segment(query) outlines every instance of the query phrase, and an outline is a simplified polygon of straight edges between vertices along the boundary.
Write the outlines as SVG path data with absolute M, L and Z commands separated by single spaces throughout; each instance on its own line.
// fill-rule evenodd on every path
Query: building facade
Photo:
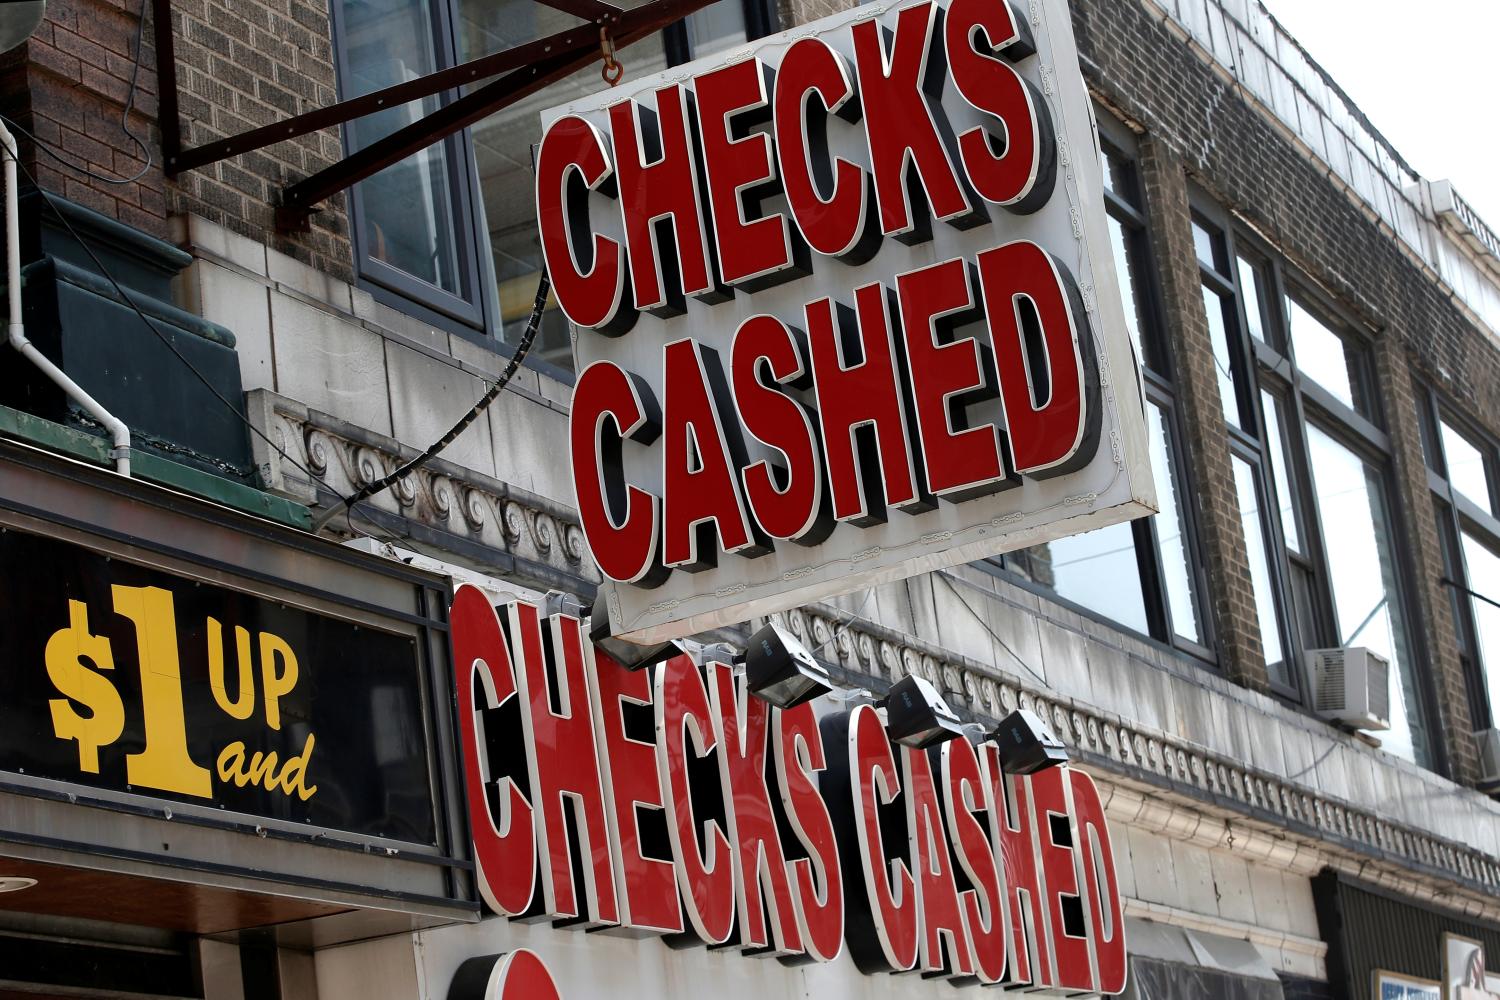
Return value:
M 476 884 L 460 740 L 447 617 L 453 586 L 472 583 L 498 605 L 560 591 L 590 599 L 599 581 L 581 530 L 565 446 L 574 373 L 568 321 L 549 302 L 534 346 L 504 392 L 438 457 L 346 513 L 320 515 L 418 455 L 481 398 L 525 330 L 541 270 L 531 161 L 543 110 L 603 86 L 590 67 L 383 169 L 288 225 L 282 191 L 462 99 L 464 88 L 186 169 L 172 155 L 587 23 L 531 0 L 52 0 L 38 32 L 0 60 L 0 110 L 20 141 L 25 315 L 30 339 L 132 430 L 132 478 L 122 478 L 101 425 L 14 354 L 0 382 L 0 546 L 9 546 L 5 629 L 19 696 L 0 735 L 0 878 L 0 940 L 16 971 L 0 971 L 0 993 L 203 998 L 444 998 L 467 960 L 528 948 L 547 961 L 565 996 L 852 995 L 850 958 L 810 967 L 488 914 Z M 880 691 L 909 673 L 930 679 L 966 717 L 993 721 L 1024 707 L 1046 718 L 1099 788 L 1110 827 L 1136 997 L 1400 998 L 1443 982 L 1500 935 L 1500 746 L 1491 749 L 1500 657 L 1500 240 L 1446 182 L 1421 178 L 1301 47 L 1254 0 L 1070 0 L 1072 27 L 1097 123 L 1111 242 L 1141 373 L 1158 515 L 805 607 L 779 617 L 848 684 Z M 845 9 L 826 0 L 723 0 L 618 52 L 627 74 L 652 74 Z M 1335 726 L 1306 666 L 1309 650 L 1365 647 L 1389 663 L 1381 731 Z M 860 996 L 920 996 L 945 988 L 916 976 L 858 978 Z M 142 670 L 111 699 L 90 678 L 122 675 L 130 649 Z M 755 623 L 702 638 L 743 644 Z

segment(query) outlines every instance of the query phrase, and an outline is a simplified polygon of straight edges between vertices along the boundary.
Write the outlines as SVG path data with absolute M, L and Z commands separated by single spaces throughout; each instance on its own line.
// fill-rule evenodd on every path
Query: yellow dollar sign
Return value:
M 49 701 L 55 734 L 60 740 L 77 740 L 81 770 L 97 774 L 99 770 L 99 748 L 114 743 L 123 733 L 125 715 L 121 697 L 112 683 L 99 673 L 86 667 L 83 661 L 88 660 L 99 670 L 114 670 L 114 663 L 108 638 L 90 634 L 84 602 L 69 600 L 70 625 L 52 635 L 45 648 L 45 663 L 51 682 L 64 697 Z M 81 716 L 73 702 L 79 703 L 91 713 L 88 717 Z

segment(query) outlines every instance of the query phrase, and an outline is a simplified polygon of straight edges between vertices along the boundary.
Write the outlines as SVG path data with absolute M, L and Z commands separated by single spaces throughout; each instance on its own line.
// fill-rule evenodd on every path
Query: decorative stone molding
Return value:
M 1046 718 L 1083 764 L 1103 773 L 1114 787 L 1109 813 L 1120 821 L 1213 849 L 1243 851 L 1272 866 L 1310 874 L 1328 866 L 1358 872 L 1413 895 L 1431 894 L 1440 885 L 1451 906 L 1500 916 L 1500 860 L 1478 850 L 1387 819 L 1300 784 L 1076 702 L 1045 693 L 924 643 L 824 606 L 810 606 L 774 617 L 850 676 L 868 678 L 881 687 L 913 672 L 935 683 L 955 707 L 995 720 L 1018 708 L 1029 709 Z M 1462 899 L 1451 894 L 1455 884 L 1466 890 Z M 1222 819 L 1224 813 L 1240 815 L 1238 823 Z
M 1081 761 L 1104 779 L 1110 816 L 1126 824 L 1217 850 L 1235 850 L 1263 864 L 1307 874 L 1332 865 L 1415 896 L 1445 895 L 1450 906 L 1500 917 L 1500 858 L 1377 815 L 1303 785 L 1086 705 L 1055 696 L 916 638 L 821 604 L 774 616 L 851 681 L 883 687 L 911 673 L 933 681 L 957 707 L 994 720 L 1022 707 L 1044 716 Z M 497 576 L 513 576 L 546 586 L 589 588 L 597 579 L 574 511 L 437 459 L 396 488 L 368 501 L 381 528 L 410 547 L 441 549 Z M 415 451 L 263 389 L 248 394 L 252 419 L 287 455 L 257 441 L 256 460 L 267 488 L 302 502 L 327 504 L 392 471 Z M 349 531 L 342 519 L 329 527 Z
M 565 586 L 590 590 L 599 578 L 588 556 L 583 533 L 575 513 L 559 504 L 437 458 L 360 506 L 363 516 L 333 519 L 327 530 L 339 534 L 396 536 L 408 548 L 457 552 L 478 568 L 500 575 L 515 575 L 546 586 Z M 276 444 L 277 451 L 257 436 L 254 443 L 257 467 L 265 488 L 308 505 L 327 506 L 394 471 L 418 452 L 384 435 L 373 433 L 263 389 L 246 394 L 251 421 Z

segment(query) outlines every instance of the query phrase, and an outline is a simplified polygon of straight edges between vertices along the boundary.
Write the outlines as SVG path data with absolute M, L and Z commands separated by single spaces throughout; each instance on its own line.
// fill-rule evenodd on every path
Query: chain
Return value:
M 607 28 L 600 28 L 600 41 L 603 58 L 601 69 L 601 78 L 612 87 L 618 85 L 624 74 L 624 67 L 616 57 L 614 40 L 609 34 Z

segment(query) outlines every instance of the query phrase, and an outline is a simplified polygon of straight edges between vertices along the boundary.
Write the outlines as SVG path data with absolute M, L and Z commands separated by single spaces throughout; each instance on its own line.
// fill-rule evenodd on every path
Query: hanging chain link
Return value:
M 601 75 L 603 80 L 612 87 L 617 85 L 624 76 L 624 66 L 617 60 L 614 40 L 610 35 L 607 28 L 600 28 L 600 41 L 603 58 L 601 69 Z

